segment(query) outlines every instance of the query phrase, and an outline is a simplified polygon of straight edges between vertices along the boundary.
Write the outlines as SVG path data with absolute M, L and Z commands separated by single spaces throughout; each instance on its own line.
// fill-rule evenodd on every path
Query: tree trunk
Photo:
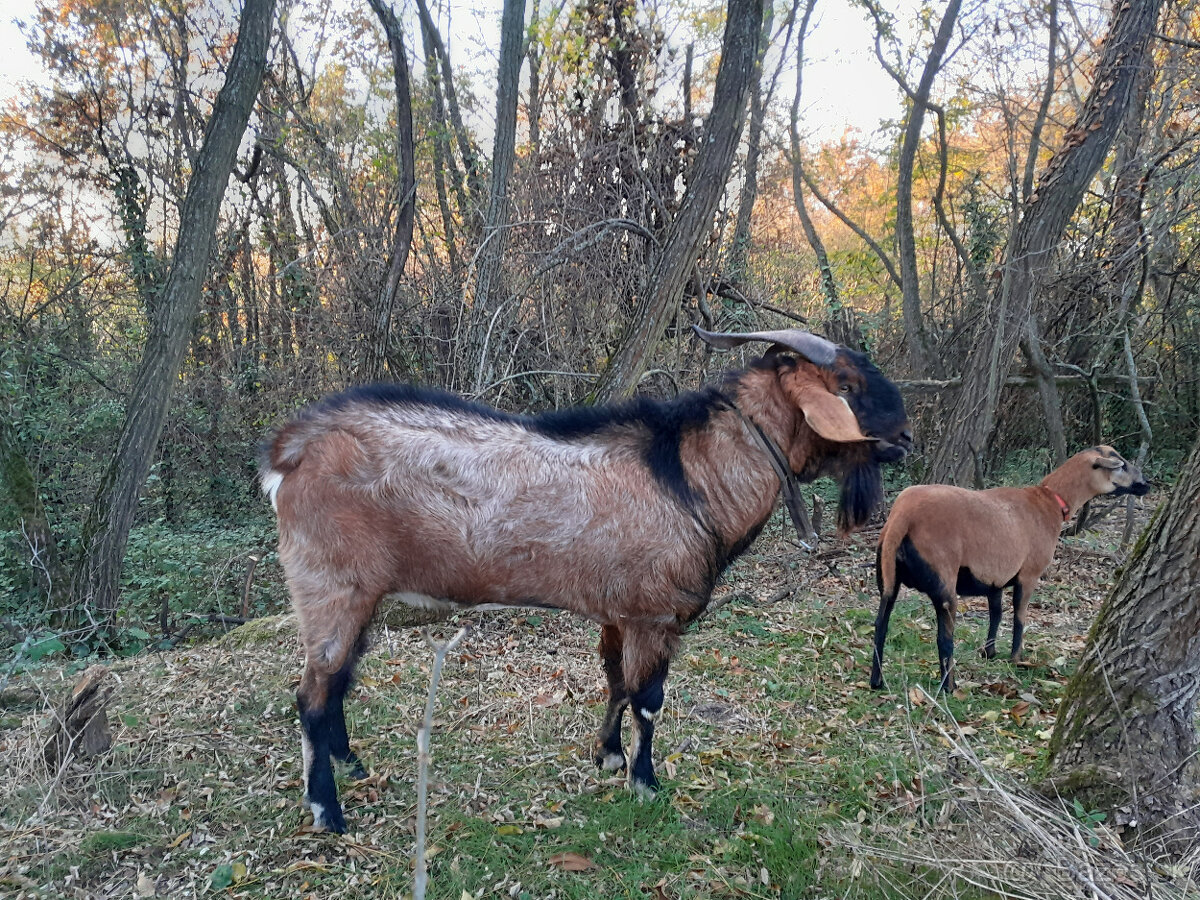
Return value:
M 733 237 L 727 261 L 728 278 L 738 285 L 744 282 L 747 272 L 747 261 L 751 239 L 750 235 L 752 215 L 758 192 L 757 181 L 758 165 L 761 152 L 761 140 L 769 94 L 765 99 L 762 80 L 763 61 L 769 42 L 773 20 L 773 8 L 768 4 L 765 8 L 759 48 L 754 69 L 750 100 L 750 119 L 747 137 L 747 147 L 742 185 L 740 193 Z
M 384 372 L 390 338 L 391 320 L 397 293 L 410 251 L 415 219 L 415 182 L 412 111 L 410 79 L 402 32 L 392 7 L 381 0 L 368 0 L 384 27 L 392 57 L 397 110 L 396 138 L 397 142 L 398 194 L 399 205 L 387 276 L 380 292 L 376 310 L 372 349 L 367 375 L 372 378 L 379 378 Z
M 1161 823 L 1185 805 L 1195 784 L 1196 698 L 1200 685 L 1200 445 L 1198 441 L 1170 497 L 1138 541 L 1132 558 L 1104 603 L 1092 629 L 1079 666 L 1064 695 L 1049 748 L 1051 784 L 1069 797 L 1077 797 L 1089 808 L 1112 810 L 1128 806 L 1130 822 L 1140 828 Z
M 451 210 L 444 172 L 448 172 L 458 200 L 460 212 L 467 215 L 467 201 L 462 182 L 462 175 L 453 156 L 449 141 L 450 126 L 447 117 L 440 78 L 436 44 L 422 17 L 422 37 L 426 63 L 426 76 L 432 108 L 432 136 L 433 175 L 444 232 L 444 240 L 448 263 L 453 283 L 461 288 L 462 263 L 458 253 L 455 221 Z
M 746 101 L 758 51 L 763 11 L 763 0 L 729 0 L 725 33 L 711 111 L 706 120 L 703 143 L 687 177 L 687 188 L 679 210 L 668 228 L 663 249 L 649 277 L 645 297 L 621 343 L 602 376 L 594 399 L 604 403 L 630 394 L 648 366 L 649 359 L 680 300 L 684 286 L 693 273 L 702 240 L 707 233 L 730 172 L 746 111 Z
M 502 288 L 502 263 L 507 244 L 510 212 L 509 184 L 515 164 L 515 142 L 519 78 L 523 49 L 525 1 L 521 0 L 505 0 L 502 14 L 496 125 L 489 204 L 484 228 L 468 337 L 469 388 L 475 393 L 481 392 L 494 375 L 493 360 L 502 362 L 508 351 L 507 327 L 504 306 L 509 300 Z
M 1112 23 L 1083 112 L 1048 165 L 1035 192 L 1025 202 L 1022 216 L 1007 249 L 1006 270 L 995 305 L 997 313 L 987 317 L 977 332 L 962 387 L 950 412 L 945 438 L 931 459 L 930 481 L 969 484 L 976 456 L 984 451 L 994 428 L 1000 386 L 1009 370 L 1018 343 L 1026 333 L 1039 283 L 1052 264 L 1052 255 L 1067 224 L 1104 159 L 1122 121 L 1140 67 L 1145 64 L 1148 39 L 1156 23 L 1160 0 L 1131 0 L 1116 6 Z
M 216 99 L 182 209 L 174 256 L 158 300 L 158 314 L 151 320 L 149 338 L 126 404 L 126 416 L 115 450 L 82 531 L 81 558 L 75 575 L 74 592 L 80 611 L 89 610 L 99 624 L 111 622 L 115 614 L 122 560 L 140 496 L 165 419 L 198 309 L 221 203 L 234 160 L 263 78 L 276 0 L 245 0 L 237 39 L 224 84 Z
M 417 0 L 418 11 L 424 35 L 432 46 L 441 70 L 441 78 L 439 84 L 466 173 L 468 189 L 472 206 L 477 208 L 482 202 L 483 188 L 479 170 L 478 155 L 464 123 L 454 84 L 452 68 L 448 52 L 429 11 L 426 0 Z M 476 209 L 462 209 L 464 217 L 473 216 Z
M 921 311 L 920 283 L 918 276 L 912 208 L 913 173 L 925 115 L 934 78 L 939 70 L 953 30 L 961 4 L 960 0 L 949 0 L 917 86 L 910 96 L 910 111 L 899 156 L 897 186 L 897 246 L 901 279 L 903 321 L 911 369 L 919 377 L 929 374 L 933 351 L 929 346 Z M 940 367 L 933 374 L 940 374 Z

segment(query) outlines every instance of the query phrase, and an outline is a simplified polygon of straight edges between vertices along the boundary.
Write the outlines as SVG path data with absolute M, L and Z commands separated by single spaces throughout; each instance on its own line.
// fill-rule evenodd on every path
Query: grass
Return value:
M 566 615 L 516 612 L 478 616 L 476 632 L 447 660 L 433 736 L 428 856 L 431 898 L 771 898 L 928 896 L 948 883 L 935 866 L 897 861 L 897 848 L 969 824 L 963 800 L 943 801 L 946 792 L 985 782 L 964 760 L 1017 785 L 1037 772 L 1058 699 L 1111 571 L 1093 555 L 1067 553 L 1049 574 L 1045 606 L 1035 597 L 1027 666 L 977 657 L 986 629 L 986 604 L 974 602 L 958 632 L 960 691 L 937 704 L 933 617 L 923 599 L 906 592 L 893 617 L 882 693 L 867 688 L 875 607 L 871 543 L 861 538 L 804 558 L 778 538 L 763 543 L 731 571 L 717 597 L 722 604 L 692 630 L 674 663 L 654 748 L 664 789 L 657 802 L 641 803 L 591 763 L 591 741 L 606 699 L 593 626 Z M 416 737 L 432 654 L 416 630 L 380 628 L 347 706 L 352 742 L 371 772 L 363 782 L 338 779 L 351 833 L 343 838 L 313 833 L 301 801 L 298 725 L 292 697 L 302 664 L 290 618 L 263 618 L 206 645 L 151 653 L 113 663 L 122 685 L 110 713 L 114 746 L 100 759 L 77 760 L 60 773 L 46 771 L 38 753 L 37 731 L 49 706 L 72 684 L 72 674 L 48 664 L 18 674 L 10 687 L 27 705 L 0 719 L 0 894 L 25 897 L 93 896 L 402 897 L 411 889 Z M 994 896 L 960 881 L 953 896 Z M 780 602 L 766 602 L 791 582 L 799 588 Z

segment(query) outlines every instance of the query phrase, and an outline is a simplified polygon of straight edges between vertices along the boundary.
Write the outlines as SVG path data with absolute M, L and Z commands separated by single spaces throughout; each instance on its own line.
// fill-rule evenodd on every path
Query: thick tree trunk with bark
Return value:
M 276 0 L 246 0 L 225 82 L 217 96 L 180 215 L 180 225 L 171 267 L 158 299 L 156 315 L 151 320 L 149 338 L 126 404 L 126 418 L 114 452 L 82 532 L 81 557 L 74 583 L 75 600 L 81 611 L 87 610 L 99 622 L 110 622 L 115 614 L 122 561 L 140 494 L 149 470 L 189 341 L 199 302 L 224 191 L 265 71 Z
M 1017 346 L 1026 334 L 1041 279 L 1051 266 L 1053 253 L 1070 219 L 1102 163 L 1123 120 L 1140 66 L 1147 64 L 1147 45 L 1157 19 L 1161 0 L 1131 0 L 1116 6 L 1112 23 L 1083 112 L 1048 165 L 1034 193 L 1028 199 L 1007 252 L 1002 286 L 994 301 L 994 311 L 978 328 L 962 386 L 950 414 L 945 438 L 930 461 L 929 480 L 969 485 L 977 457 L 984 452 L 994 428 L 1000 387 L 1009 371 Z
M 601 403 L 629 395 L 648 366 L 649 359 L 679 303 L 685 283 L 691 278 L 702 241 L 711 225 L 712 218 L 731 170 L 746 110 L 746 102 L 758 52 L 763 12 L 763 0 L 729 0 L 724 38 L 711 111 L 706 120 L 701 149 L 688 174 L 687 188 L 679 210 L 668 229 L 663 249 L 650 275 L 645 297 L 621 343 L 602 376 L 594 398 Z
M 1191 793 L 1196 787 L 1196 698 L 1200 688 L 1200 446 L 1198 442 L 1167 503 L 1159 509 L 1098 615 L 1078 668 L 1065 692 L 1050 745 L 1050 784 L 1066 795 L 1080 798 L 1087 807 L 1109 810 L 1126 807 L 1138 828 L 1159 824 L 1185 806 L 1192 806 Z

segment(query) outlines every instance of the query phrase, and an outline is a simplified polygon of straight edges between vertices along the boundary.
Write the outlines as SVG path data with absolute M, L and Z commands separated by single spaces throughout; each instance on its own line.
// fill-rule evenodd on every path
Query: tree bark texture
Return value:
M 399 205 L 387 275 L 378 297 L 368 375 L 374 379 L 383 375 L 386 364 L 392 317 L 400 282 L 409 254 L 414 230 L 416 185 L 415 180 L 411 86 L 403 34 L 392 7 L 381 0 L 368 0 L 384 28 L 392 58 L 397 111 L 396 140 L 398 179 L 397 189 Z
M 685 284 L 693 273 L 702 240 L 707 233 L 733 164 L 746 110 L 746 103 L 758 52 L 763 13 L 763 0 L 729 0 L 725 33 L 715 87 L 713 105 L 705 124 L 702 145 L 687 178 L 687 187 L 679 211 L 668 227 L 663 249 L 650 274 L 644 298 L 635 313 L 630 326 L 602 376 L 594 396 L 598 402 L 608 402 L 631 394 L 646 369 L 651 355 L 679 303 Z
M 519 77 L 523 53 L 525 1 L 521 0 L 505 0 L 502 14 L 496 125 L 489 202 L 479 255 L 475 292 L 468 335 L 468 362 L 471 367 L 471 391 L 477 394 L 485 388 L 495 372 L 494 362 L 503 362 L 508 350 L 506 305 L 509 299 L 502 289 L 502 263 L 507 244 L 510 213 L 509 185 L 515 162 L 515 144 Z
M 81 557 L 74 583 L 75 602 L 101 622 L 111 622 L 115 614 L 122 561 L 141 490 L 148 475 L 197 314 L 222 199 L 237 152 L 264 75 L 276 0 L 246 0 L 224 85 L 218 93 L 183 204 L 173 260 L 159 296 L 157 313 L 151 320 L 148 340 L 127 401 L 126 417 L 112 457 L 82 532 Z
M 1112 809 L 1129 806 L 1138 825 L 1152 825 L 1174 814 L 1180 805 L 1192 805 L 1187 795 L 1195 786 L 1196 698 L 1200 685 L 1200 445 L 1198 441 L 1168 501 L 1156 513 L 1095 621 L 1078 668 L 1065 692 L 1050 745 L 1051 783 L 1060 791 L 1079 798 L 1090 808 Z
M 1034 192 L 1022 206 L 1022 214 L 1007 250 L 1001 289 L 993 299 L 993 314 L 986 316 L 977 331 L 963 385 L 950 412 L 946 435 L 930 462 L 929 480 L 969 485 L 976 457 L 983 453 L 994 429 L 1000 387 L 1011 366 L 1017 345 L 1028 331 L 1028 318 L 1034 314 L 1036 293 L 1064 231 L 1091 180 L 1101 166 L 1124 117 L 1141 66 L 1147 63 L 1147 46 L 1158 17 L 1160 0 L 1131 0 L 1117 5 L 1083 112 L 1047 166 Z

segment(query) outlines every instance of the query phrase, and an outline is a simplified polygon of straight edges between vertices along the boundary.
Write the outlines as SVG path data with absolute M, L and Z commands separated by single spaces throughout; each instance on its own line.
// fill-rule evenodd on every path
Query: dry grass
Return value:
M 1117 521 L 1104 534 L 1073 543 L 1048 574 L 1028 635 L 1033 661 L 1027 668 L 972 658 L 970 641 L 981 642 L 986 615 L 978 608 L 965 620 L 960 642 L 962 690 L 940 707 L 925 693 L 937 681 L 930 614 L 914 595 L 900 601 L 889 648 L 890 691 L 871 693 L 865 683 L 875 602 L 870 535 L 802 558 L 777 531 L 729 574 L 717 610 L 689 636 L 671 674 L 665 713 L 656 736 L 656 758 L 667 788 L 659 802 L 641 805 L 591 764 L 591 744 L 605 698 L 593 627 L 568 616 L 519 613 L 475 617 L 475 631 L 448 659 L 434 722 L 429 831 L 430 897 L 597 898 L 622 897 L 1144 897 L 1194 894 L 1194 859 L 1159 865 L 1122 846 L 1119 834 L 1027 790 L 1053 721 L 1056 698 L 1111 575 Z M 47 711 L 72 684 L 72 673 L 47 666 L 12 680 L 0 726 L 0 895 L 29 897 L 232 896 L 400 897 L 412 890 L 417 734 L 432 655 L 417 629 L 380 629 L 349 704 L 351 739 L 372 774 L 365 782 L 340 784 L 351 833 L 343 839 L 312 833 L 300 801 L 298 726 L 292 697 L 301 666 L 292 619 L 282 616 L 253 623 L 209 644 L 113 663 L 120 685 L 111 712 L 115 746 L 104 756 L 47 772 L 38 741 Z

